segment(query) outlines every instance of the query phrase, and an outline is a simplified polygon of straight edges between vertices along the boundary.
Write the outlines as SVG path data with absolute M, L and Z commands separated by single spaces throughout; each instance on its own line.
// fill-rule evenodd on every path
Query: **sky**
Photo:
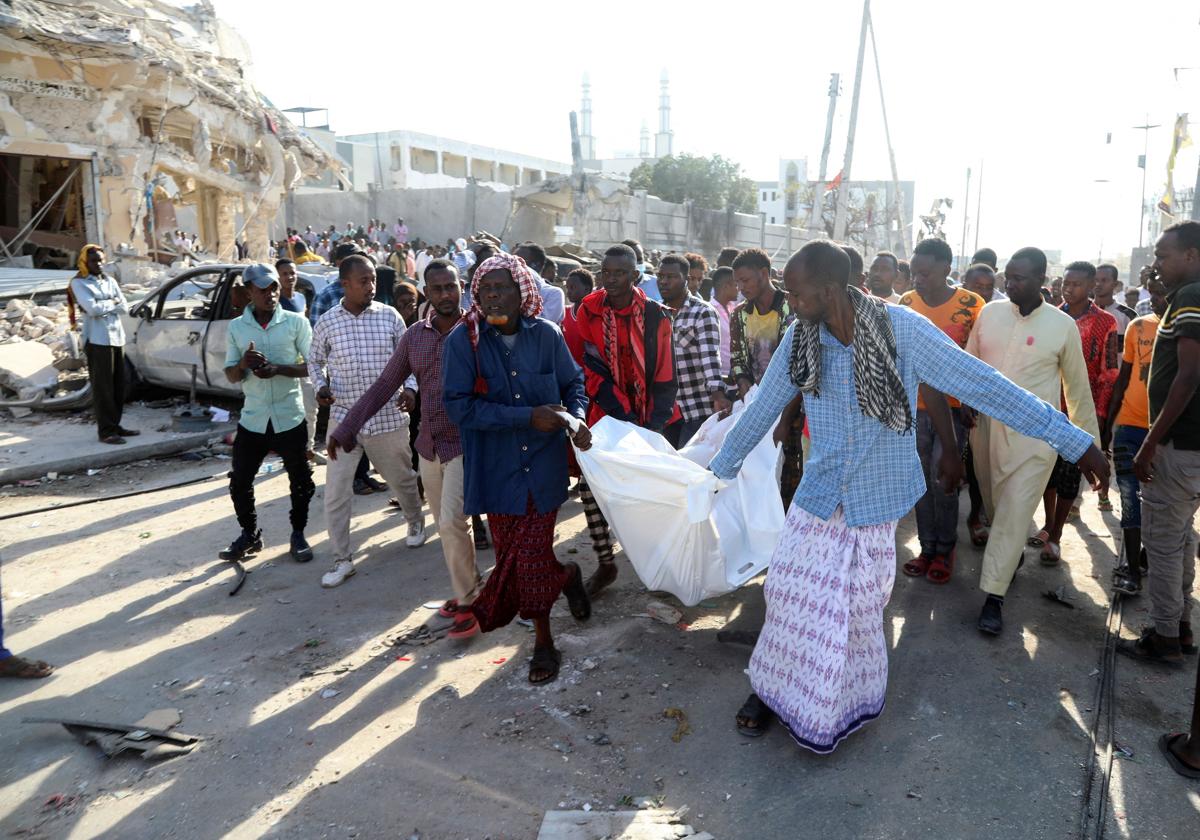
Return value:
M 582 76 L 591 76 L 594 133 L 601 158 L 637 148 L 641 123 L 656 129 L 660 72 L 669 72 L 675 151 L 732 158 L 754 180 L 776 180 L 779 158 L 808 157 L 810 178 L 816 175 L 824 135 L 830 72 L 842 74 L 828 176 L 843 167 L 862 11 L 858 2 L 760 2 L 676 4 L 612 0 L 600 5 L 527 0 L 504 4 L 461 0 L 433 18 L 413 5 L 355 1 L 275 3 L 215 0 L 216 11 L 248 41 L 253 54 L 252 81 L 277 107 L 328 107 L 332 128 L 340 134 L 407 129 L 569 162 L 569 111 L 579 109 Z M 1162 192 L 1175 115 L 1192 112 L 1200 123 L 1200 8 L 1189 2 L 1162 0 L 1013 0 L 988 4 L 958 0 L 876 0 L 871 5 L 888 117 L 899 177 L 916 182 L 916 213 L 925 213 L 939 197 L 955 200 L 944 227 L 956 253 L 962 244 L 964 205 L 970 217 L 965 246 L 992 246 L 1004 257 L 1025 244 L 1063 251 L 1064 259 L 1110 259 L 1138 244 L 1144 132 L 1132 128 L 1147 122 L 1163 124 L 1149 133 L 1147 196 Z M 851 178 L 876 181 L 890 177 L 879 91 L 868 38 Z M 1198 143 L 1177 156 L 1175 186 L 1194 186 L 1200 147 Z M 976 212 L 982 169 L 982 204 Z

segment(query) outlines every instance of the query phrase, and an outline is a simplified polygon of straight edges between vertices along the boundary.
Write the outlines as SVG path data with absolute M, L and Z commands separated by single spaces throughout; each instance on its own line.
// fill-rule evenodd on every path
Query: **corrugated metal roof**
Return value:
M 72 270 L 60 270 L 0 267 L 0 298 L 22 297 L 37 294 L 65 293 L 69 282 L 77 273 Z

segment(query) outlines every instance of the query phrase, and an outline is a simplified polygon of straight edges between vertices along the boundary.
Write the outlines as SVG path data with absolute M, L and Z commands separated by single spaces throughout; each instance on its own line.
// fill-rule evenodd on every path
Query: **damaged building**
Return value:
M 87 241 L 101 243 L 112 256 L 170 261 L 175 257 L 168 233 L 181 226 L 198 232 L 206 257 L 229 262 L 237 257 L 236 241 L 244 242 L 251 260 L 268 258 L 268 227 L 290 187 L 329 171 L 345 183 L 342 163 L 307 138 L 255 90 L 246 76 L 251 56 L 241 36 L 219 20 L 209 2 L 185 6 L 157 0 L 90 0 L 70 3 L 11 0 L 0 5 L 0 255 L 0 262 L 37 267 L 72 267 L 78 248 Z

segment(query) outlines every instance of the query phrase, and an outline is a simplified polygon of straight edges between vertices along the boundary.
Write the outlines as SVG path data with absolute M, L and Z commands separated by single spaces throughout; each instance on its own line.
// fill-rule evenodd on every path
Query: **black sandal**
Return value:
M 566 598 L 572 616 L 578 621 L 585 621 L 590 617 L 592 612 L 590 600 L 584 584 L 580 567 L 575 562 L 570 562 L 563 565 L 568 571 L 568 579 L 562 592 Z
M 547 648 L 535 648 L 533 655 L 530 662 L 529 680 L 531 684 L 538 685 L 551 682 L 557 678 L 561 664 L 561 655 L 556 648 L 551 647 Z M 547 676 L 536 680 L 532 677 L 535 670 L 546 672 Z
M 1124 595 L 1131 596 L 1137 596 L 1141 591 L 1141 582 L 1140 577 L 1132 576 L 1130 568 L 1122 566 L 1116 569 L 1113 574 L 1113 586 L 1114 590 Z
M 738 732 L 747 737 L 757 738 L 763 735 L 770 722 L 773 713 L 761 700 L 757 695 L 752 693 L 737 713 L 735 721 Z M 751 721 L 753 725 L 748 725 L 740 722 L 741 719 Z

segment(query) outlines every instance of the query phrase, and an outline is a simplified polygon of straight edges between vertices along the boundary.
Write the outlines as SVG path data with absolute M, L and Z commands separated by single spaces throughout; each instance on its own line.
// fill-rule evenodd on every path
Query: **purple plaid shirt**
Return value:
M 432 323 L 432 308 L 428 317 L 417 322 L 401 337 L 390 359 L 376 381 L 353 406 L 337 426 L 332 435 L 346 447 L 352 447 L 359 431 L 401 388 L 410 375 L 415 375 L 419 391 L 421 419 L 416 445 L 419 455 L 429 461 L 447 462 L 463 454 L 459 430 L 446 413 L 442 396 L 442 355 L 445 338 Z

